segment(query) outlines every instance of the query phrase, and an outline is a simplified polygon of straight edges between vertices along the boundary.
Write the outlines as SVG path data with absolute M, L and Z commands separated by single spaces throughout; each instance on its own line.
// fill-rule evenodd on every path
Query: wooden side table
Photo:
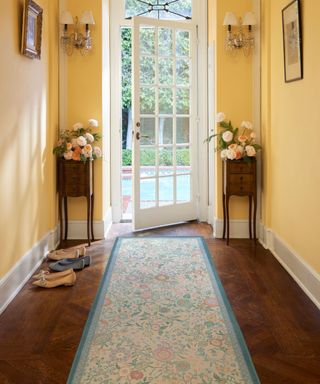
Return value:
M 248 196 L 249 200 L 249 235 L 252 240 L 252 226 L 253 228 L 253 237 L 256 242 L 256 222 L 257 200 L 256 159 L 252 158 L 250 161 L 238 160 L 229 160 L 223 161 L 223 213 L 224 217 L 223 226 L 223 239 L 227 238 L 227 246 L 229 243 L 229 200 L 232 195 L 243 196 Z M 253 216 L 252 215 L 252 200 L 254 205 Z
M 76 197 L 85 196 L 87 200 L 87 232 L 88 244 L 90 247 L 91 239 L 94 240 L 93 227 L 93 215 L 94 195 L 93 188 L 94 182 L 93 161 L 88 161 L 84 163 L 80 161 L 68 160 L 59 157 L 58 162 L 58 172 L 57 176 L 58 184 L 59 206 L 60 232 L 60 242 L 62 241 L 63 235 L 63 207 L 64 209 L 64 240 L 66 240 L 68 236 L 68 216 L 67 197 Z

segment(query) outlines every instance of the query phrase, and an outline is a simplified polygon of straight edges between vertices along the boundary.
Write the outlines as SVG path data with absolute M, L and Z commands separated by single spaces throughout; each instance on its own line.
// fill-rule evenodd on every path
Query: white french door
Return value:
M 136 16 L 133 21 L 133 225 L 135 230 L 176 223 L 197 218 L 198 175 L 197 152 L 197 49 L 196 26 L 190 22 L 178 22 L 159 20 Z

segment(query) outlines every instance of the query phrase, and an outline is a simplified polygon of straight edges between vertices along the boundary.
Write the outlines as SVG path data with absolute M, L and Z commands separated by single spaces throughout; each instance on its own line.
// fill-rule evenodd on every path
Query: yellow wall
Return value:
M 223 25 L 224 14 L 228 11 L 234 11 L 238 17 L 242 17 L 246 11 L 252 11 L 252 0 L 245 0 L 241 1 L 235 0 L 211 0 L 209 3 L 209 14 L 212 14 L 212 7 L 214 8 L 213 14 L 216 14 L 216 21 L 209 19 L 209 41 L 216 40 L 216 111 L 225 113 L 228 120 L 231 120 L 234 126 L 239 126 L 243 120 L 252 120 L 253 116 L 252 105 L 253 105 L 252 94 L 252 57 L 245 57 L 241 50 L 236 57 L 230 56 L 225 52 L 224 41 L 226 35 L 226 31 Z M 233 219 L 241 219 L 248 217 L 247 199 L 242 198 L 232 197 L 230 205 L 230 217 Z M 216 165 L 217 168 L 216 173 L 217 177 L 216 184 L 216 217 L 222 218 L 221 173 L 221 161 L 218 154 Z M 214 24 L 214 28 L 210 27 Z
M 264 169 L 264 195 L 263 204 L 266 208 L 264 214 L 264 222 L 315 270 L 320 272 L 319 241 L 319 228 L 320 206 L 319 200 L 320 168 L 319 145 L 318 141 L 320 122 L 319 96 L 320 78 L 320 60 L 318 30 L 318 16 L 320 12 L 320 2 L 314 1 L 302 1 L 303 50 L 304 56 L 304 80 L 288 83 L 284 83 L 281 10 L 288 4 L 288 0 L 268 1 L 264 0 L 262 9 L 264 33 L 263 34 L 263 86 L 262 93 L 263 117 L 262 121 L 264 132 L 264 156 L 267 160 Z
M 95 21 L 95 25 L 91 29 L 91 34 L 93 42 L 93 49 L 88 55 L 83 56 L 76 49 L 72 55 L 65 58 L 66 62 L 66 77 L 67 79 L 64 91 L 66 113 L 67 119 L 66 124 L 66 128 L 71 128 L 74 123 L 79 122 L 86 124 L 87 120 L 91 118 L 98 119 L 100 126 L 98 131 L 103 133 L 103 92 L 102 88 L 103 80 L 103 65 L 102 54 L 103 50 L 102 33 L 102 22 L 103 18 L 102 9 L 103 0 L 66 0 L 64 3 L 64 9 L 70 11 L 72 15 L 80 17 L 84 10 L 92 10 Z M 108 196 L 108 191 L 103 191 L 103 183 L 102 178 L 103 166 L 106 166 L 106 155 L 104 158 L 94 162 L 95 180 L 95 192 L 94 215 L 94 220 L 102 220 L 104 217 L 105 206 L 110 204 L 105 204 L 105 200 L 110 200 Z M 86 202 L 85 198 L 69 199 L 69 218 L 72 220 L 86 220 Z M 84 32 L 84 26 L 81 26 L 82 32 Z
M 42 60 L 32 60 L 20 54 L 21 33 L 23 4 L 23 0 L 0 0 L 0 23 L 2 31 L 0 35 L 1 58 L 0 63 L 0 104 L 2 152 L 0 158 L 1 187 L 0 192 L 1 211 L 0 222 L 1 246 L 0 278 L 4 276 L 19 260 L 30 249 L 46 234 L 56 225 L 55 208 L 55 163 L 52 153 L 53 142 L 57 127 L 58 113 L 57 88 L 58 71 L 57 56 L 57 43 L 55 38 L 58 0 L 38 0 L 37 2 L 44 10 L 42 53 Z

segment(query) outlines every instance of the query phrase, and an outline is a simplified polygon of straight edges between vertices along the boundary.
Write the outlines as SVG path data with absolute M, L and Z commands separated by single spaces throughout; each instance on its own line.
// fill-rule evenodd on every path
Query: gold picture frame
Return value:
M 30 58 L 35 59 L 41 59 L 41 49 L 42 33 L 43 13 L 43 9 L 37 4 L 32 0 L 25 0 L 23 19 L 22 44 L 21 50 L 22 54 Z

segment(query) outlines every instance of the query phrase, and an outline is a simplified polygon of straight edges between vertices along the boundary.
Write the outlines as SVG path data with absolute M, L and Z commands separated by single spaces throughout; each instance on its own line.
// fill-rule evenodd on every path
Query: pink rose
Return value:
M 231 150 L 235 151 L 237 148 L 237 144 L 232 144 L 228 146 L 228 149 Z
M 242 146 L 238 145 L 236 149 L 236 159 L 238 160 L 242 158 L 243 156 L 244 150 Z
M 232 141 L 233 137 L 233 133 L 230 131 L 225 131 L 222 136 L 222 139 L 227 143 Z
M 238 141 L 241 143 L 246 142 L 248 140 L 247 136 L 243 135 L 242 135 L 238 137 Z

